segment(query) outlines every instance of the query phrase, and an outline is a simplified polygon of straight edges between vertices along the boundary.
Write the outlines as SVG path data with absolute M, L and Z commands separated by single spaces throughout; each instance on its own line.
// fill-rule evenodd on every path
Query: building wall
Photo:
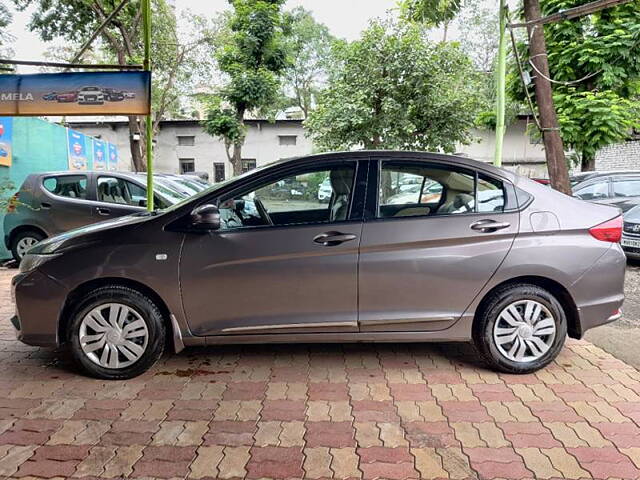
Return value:
M 543 146 L 540 142 L 534 143 L 527 131 L 529 121 L 525 119 L 518 119 L 508 127 L 505 134 L 503 148 L 503 167 L 516 173 L 527 177 L 542 178 L 548 177 L 545 154 Z M 475 129 L 472 133 L 475 139 L 470 145 L 460 145 L 457 151 L 471 158 L 489 163 L 493 162 L 495 145 L 495 131 Z
M 165 173 L 180 173 L 180 159 L 194 159 L 195 171 L 207 172 L 212 182 L 214 177 L 214 163 L 224 163 L 226 178 L 232 177 L 232 168 L 227 156 L 223 142 L 205 133 L 197 121 L 170 121 L 162 123 L 156 139 L 154 166 L 155 171 Z M 241 156 L 246 159 L 255 159 L 258 166 L 284 158 L 310 154 L 313 150 L 312 141 L 306 137 L 300 121 L 280 120 L 274 123 L 263 121 L 247 121 L 248 130 Z M 119 169 L 128 171 L 132 169 L 129 143 L 129 133 L 127 125 L 122 122 L 113 123 L 90 124 L 86 123 L 76 124 L 70 122 L 71 127 L 86 134 L 99 137 L 117 145 L 120 153 Z M 178 136 L 194 136 L 194 146 L 180 146 Z M 280 145 L 279 136 L 296 136 L 296 145 Z
M 631 140 L 626 142 L 606 147 L 600 150 L 596 156 L 596 170 L 640 170 L 640 140 Z

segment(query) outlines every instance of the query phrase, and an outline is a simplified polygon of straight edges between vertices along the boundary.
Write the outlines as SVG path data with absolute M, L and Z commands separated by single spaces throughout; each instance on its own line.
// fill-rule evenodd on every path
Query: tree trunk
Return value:
M 594 171 L 595 169 L 595 164 L 596 160 L 594 155 L 583 152 L 581 158 L 581 171 L 585 172 L 588 171 Z
M 244 142 L 244 138 L 240 139 L 242 140 L 236 141 L 233 145 L 233 154 L 230 160 L 232 165 L 233 171 L 233 175 L 236 176 L 242 174 L 242 147 Z M 244 128 L 244 120 L 245 108 L 239 108 L 236 114 L 236 119 Z
M 567 165 L 565 159 L 563 142 L 561 137 L 552 95 L 552 88 L 549 80 L 550 76 L 543 25 L 528 26 L 530 41 L 530 56 L 534 65 L 543 74 L 541 75 L 534 71 L 535 91 L 543 137 L 550 180 L 553 188 L 567 194 L 571 194 Z M 526 22 L 541 18 L 541 12 L 539 0 L 524 0 L 524 11 Z
M 146 171 L 146 161 L 142 153 L 142 143 L 144 139 L 139 126 L 136 116 L 129 116 L 128 119 L 129 136 L 130 142 L 130 148 L 132 159 L 133 169 L 137 172 L 142 172 Z M 138 135 L 138 141 L 134 140 L 134 135 Z

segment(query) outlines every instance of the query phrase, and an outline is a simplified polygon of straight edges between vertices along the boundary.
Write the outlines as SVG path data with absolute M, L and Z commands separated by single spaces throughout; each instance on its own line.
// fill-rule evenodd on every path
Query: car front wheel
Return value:
M 89 375 L 103 379 L 115 380 L 132 378 L 146 371 L 161 357 L 165 343 L 165 326 L 161 312 L 152 300 L 138 291 L 126 287 L 113 285 L 98 288 L 89 295 L 76 307 L 72 316 L 68 332 L 68 338 L 74 359 Z
M 524 284 L 513 284 L 500 289 L 493 293 L 479 314 L 474 325 L 474 342 L 484 360 L 494 369 L 508 373 L 530 373 L 540 369 L 553 361 L 563 347 L 567 331 L 567 323 L 564 311 L 557 299 L 547 290 L 536 285 Z

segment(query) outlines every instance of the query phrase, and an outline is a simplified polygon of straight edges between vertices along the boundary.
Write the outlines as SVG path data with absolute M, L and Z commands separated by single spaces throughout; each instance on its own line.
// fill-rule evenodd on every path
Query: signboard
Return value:
M 68 150 L 68 160 L 69 170 L 87 170 L 88 161 L 87 154 L 87 137 L 83 134 L 67 128 Z
M 118 163 L 119 159 L 118 152 L 116 145 L 108 143 L 108 171 L 116 171 L 118 168 Z
M 93 170 L 107 170 L 107 146 L 106 142 L 97 139 L 93 139 Z
M 0 75 L 0 115 L 25 116 L 56 115 L 146 115 L 150 113 L 150 72 L 129 72 L 96 72 L 12 75 Z
M 9 116 L 4 118 L 0 118 L 0 166 L 10 167 L 12 164 L 12 143 L 13 123 L 13 119 Z

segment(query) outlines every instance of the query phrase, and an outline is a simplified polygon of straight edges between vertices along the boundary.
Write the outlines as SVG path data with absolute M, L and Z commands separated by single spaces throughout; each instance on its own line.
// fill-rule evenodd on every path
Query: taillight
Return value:
M 9 200 L 7 204 L 7 213 L 15 213 L 19 198 L 19 192 L 15 194 L 9 199 Z
M 598 240 L 602 241 L 615 243 L 620 242 L 622 234 L 623 220 L 622 215 L 595 226 L 589 229 L 589 233 Z

